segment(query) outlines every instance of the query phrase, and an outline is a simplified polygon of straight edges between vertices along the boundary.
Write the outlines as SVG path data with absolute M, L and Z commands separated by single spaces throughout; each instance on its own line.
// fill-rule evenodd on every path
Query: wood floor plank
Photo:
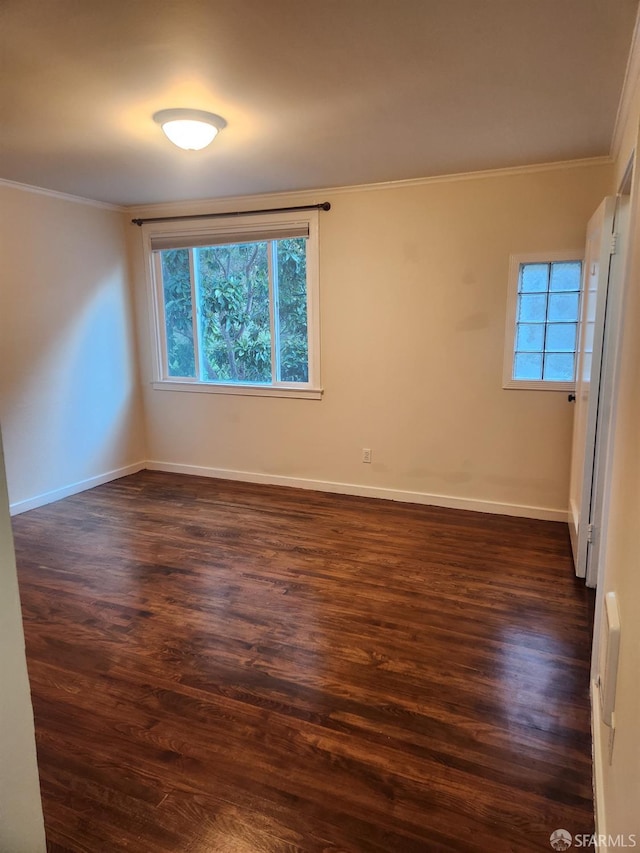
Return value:
M 110 851 L 217 853 L 409 853 L 549 850 L 549 834 L 559 826 L 577 834 L 593 832 L 588 689 L 592 595 L 574 579 L 566 527 L 559 524 L 154 472 L 141 472 L 14 518 L 14 528 L 47 832 L 51 852 Z

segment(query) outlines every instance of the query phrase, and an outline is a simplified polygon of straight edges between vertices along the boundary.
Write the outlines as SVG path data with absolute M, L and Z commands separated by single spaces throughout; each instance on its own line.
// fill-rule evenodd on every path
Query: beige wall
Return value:
M 630 248 L 625 286 L 624 315 L 620 349 L 613 438 L 613 458 L 610 487 L 610 514 L 606 532 L 606 550 L 601 580 L 597 592 L 595 650 L 599 648 L 603 624 L 600 615 L 605 592 L 616 592 L 620 612 L 621 642 L 615 710 L 615 738 L 611 765 L 608 758 L 609 728 L 599 722 L 596 706 L 596 746 L 595 765 L 598 800 L 599 832 L 611 835 L 636 833 L 636 844 L 640 845 L 640 554 L 637 535 L 640 524 L 640 216 L 639 211 L 640 167 L 636 159 L 632 200 Z M 636 87 L 629 116 L 622 136 L 623 142 L 616 164 L 616 181 L 621 178 L 631 154 L 638 149 L 638 115 L 640 111 L 640 87 Z M 593 673 L 598 672 L 597 660 Z
M 24 647 L 24 640 L 5 477 L 1 436 L 0 439 L 0 850 L 12 853 L 45 853 L 44 827 L 37 769 L 33 718 Z
M 121 212 L 0 184 L 0 256 L 2 260 L 2 286 L 0 290 L 0 421 L 4 433 L 10 501 L 20 509 L 62 494 L 65 489 L 144 459 L 144 452 L 122 217 Z
M 331 200 L 332 211 L 320 214 L 322 365 L 323 400 L 315 401 L 152 391 L 147 317 L 140 231 L 129 226 L 138 300 L 149 459 L 158 462 L 306 481 L 356 486 L 355 490 L 397 490 L 405 496 L 445 496 L 463 505 L 525 513 L 552 510 L 566 517 L 572 414 L 564 393 L 501 389 L 509 253 L 580 248 L 584 245 L 586 222 L 610 185 L 612 168 L 604 164 L 343 192 L 256 198 L 239 202 L 257 207 Z M 236 200 L 154 208 L 154 212 L 235 209 Z M 361 464 L 362 447 L 372 447 L 373 465 Z

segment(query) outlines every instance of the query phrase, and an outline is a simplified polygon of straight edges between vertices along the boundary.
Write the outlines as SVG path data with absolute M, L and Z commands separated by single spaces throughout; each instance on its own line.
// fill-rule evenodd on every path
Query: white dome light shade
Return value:
M 153 116 L 154 121 L 161 125 L 164 132 L 170 141 L 180 148 L 187 150 L 201 150 L 211 143 L 219 131 L 226 126 L 226 121 L 218 115 L 199 110 L 183 109 L 170 109 L 157 112 Z
M 188 150 L 201 150 L 211 143 L 219 131 L 213 126 L 198 121 L 190 120 L 172 120 L 164 124 L 162 128 L 169 140 L 179 147 Z

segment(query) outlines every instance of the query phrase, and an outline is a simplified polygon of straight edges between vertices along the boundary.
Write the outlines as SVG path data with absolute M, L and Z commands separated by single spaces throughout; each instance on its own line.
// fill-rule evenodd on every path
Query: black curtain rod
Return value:
M 149 223 L 165 221 L 193 220 L 226 217 L 238 217 L 242 216 L 310 210 L 322 210 L 327 211 L 331 209 L 331 204 L 327 202 L 317 204 L 286 207 L 270 209 L 239 211 L 218 213 L 198 214 L 174 216 L 142 218 L 135 218 L 131 220 L 132 224 L 141 226 L 145 223 Z

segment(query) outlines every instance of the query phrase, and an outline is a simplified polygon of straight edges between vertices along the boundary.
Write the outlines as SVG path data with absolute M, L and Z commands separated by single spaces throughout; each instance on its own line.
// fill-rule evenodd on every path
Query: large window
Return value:
M 240 393 L 320 397 L 318 362 L 317 259 L 317 213 L 313 212 L 301 218 L 281 215 L 214 220 L 177 229 L 169 223 L 147 232 L 148 247 L 151 253 L 157 346 L 157 387 Z
M 549 255 L 514 256 L 511 260 L 510 285 L 504 372 L 504 388 L 537 388 L 565 390 L 574 388 L 575 379 L 582 270 L 581 253 L 572 252 Z

